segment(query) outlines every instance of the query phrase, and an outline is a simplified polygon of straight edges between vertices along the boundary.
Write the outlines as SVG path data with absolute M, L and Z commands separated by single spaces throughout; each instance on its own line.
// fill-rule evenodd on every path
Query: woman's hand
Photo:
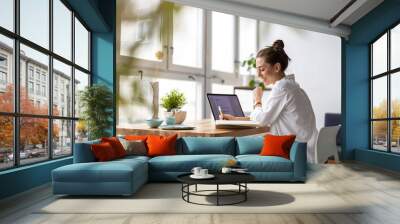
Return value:
M 228 114 L 223 113 L 225 114 L 220 114 L 219 116 L 220 120 L 236 120 L 236 117 L 232 115 Z
M 250 117 L 238 117 L 228 114 L 220 114 L 219 117 L 221 120 L 250 120 Z
M 263 90 L 261 87 L 256 87 L 253 91 L 253 103 L 255 104 L 259 102 L 260 103 L 262 102 Z

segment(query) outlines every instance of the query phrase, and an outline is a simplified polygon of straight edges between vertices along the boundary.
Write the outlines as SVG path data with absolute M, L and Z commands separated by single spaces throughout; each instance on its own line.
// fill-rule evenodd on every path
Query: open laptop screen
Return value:
M 239 116 L 243 117 L 244 115 L 243 111 L 238 98 L 237 95 L 231 94 L 212 94 L 208 93 L 207 96 L 213 115 L 215 120 L 219 120 L 219 111 L 218 107 L 221 107 L 222 112 L 228 114 L 234 115 L 235 116 Z

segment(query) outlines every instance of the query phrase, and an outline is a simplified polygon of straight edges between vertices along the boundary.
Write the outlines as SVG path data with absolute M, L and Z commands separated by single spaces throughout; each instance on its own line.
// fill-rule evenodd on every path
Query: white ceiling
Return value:
M 321 20 L 328 21 L 334 17 L 338 12 L 348 4 L 352 0 L 222 0 L 224 1 L 237 3 L 250 6 L 264 8 L 297 15 L 313 18 Z M 356 11 L 354 16 L 349 16 L 349 18 L 343 21 L 342 24 L 347 25 L 351 25 L 364 15 L 374 8 L 380 3 L 384 0 L 366 0 L 364 5 Z
M 248 5 L 285 12 L 309 17 L 328 21 L 338 12 L 350 2 L 350 0 L 224 0 L 227 1 L 234 2 L 243 4 Z
M 352 0 L 166 0 L 177 3 L 227 13 L 259 20 L 293 27 L 303 29 L 345 37 L 349 36 L 351 32 L 351 25 L 353 24 L 385 0 L 355 0 L 335 21 L 331 22 L 331 19 Z

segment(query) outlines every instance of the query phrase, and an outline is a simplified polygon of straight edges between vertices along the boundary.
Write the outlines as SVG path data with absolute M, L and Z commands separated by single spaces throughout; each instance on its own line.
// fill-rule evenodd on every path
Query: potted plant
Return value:
M 184 94 L 175 89 L 172 89 L 168 94 L 161 98 L 161 106 L 165 108 L 166 110 L 165 116 L 168 124 L 168 118 L 172 116 L 175 117 L 175 121 L 176 124 L 180 124 L 185 120 L 186 116 L 186 111 L 180 111 L 180 110 L 187 102 L 186 103 L 186 98 Z M 174 123 L 174 122 L 170 122 L 170 124 Z
M 89 140 L 91 140 L 111 135 L 108 132 L 112 125 L 112 117 L 113 113 L 112 109 L 113 105 L 113 97 L 112 93 L 109 88 L 104 85 L 100 84 L 96 84 L 87 87 L 79 93 L 79 104 L 81 111 L 80 117 L 86 122 L 84 122 L 87 127 L 88 135 Z

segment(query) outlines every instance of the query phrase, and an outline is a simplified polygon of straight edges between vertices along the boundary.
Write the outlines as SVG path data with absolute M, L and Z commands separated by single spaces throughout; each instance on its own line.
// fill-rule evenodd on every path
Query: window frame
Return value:
M 207 19 L 207 12 L 208 10 L 200 8 L 203 12 L 202 27 L 203 32 L 202 33 L 202 50 L 201 52 L 202 64 L 200 68 L 174 64 L 173 61 L 173 48 L 174 50 L 173 41 L 174 32 L 173 29 L 173 19 L 174 21 L 173 10 L 169 12 L 168 12 L 170 32 L 168 32 L 168 45 L 167 49 L 168 57 L 167 61 L 168 65 L 167 69 L 170 71 L 188 73 L 200 74 L 204 74 L 205 70 L 205 63 L 206 47 L 207 39 L 206 35 L 207 23 L 206 25 Z M 183 5 L 189 7 L 194 7 L 192 6 L 191 6 Z
M 155 72 L 157 77 L 161 77 L 172 72 L 182 80 L 192 79 L 194 78 L 202 81 L 202 87 L 204 95 L 202 99 L 202 110 L 203 118 L 207 117 L 211 112 L 209 105 L 206 98 L 206 93 L 212 91 L 212 83 L 222 83 L 226 85 L 241 85 L 242 83 L 240 72 L 240 66 L 239 49 L 240 45 L 239 34 L 240 30 L 239 17 L 242 17 L 256 20 L 256 28 L 255 43 L 256 49 L 259 49 L 260 43 L 260 20 L 258 19 L 226 13 L 234 16 L 234 72 L 230 73 L 211 70 L 211 55 L 212 39 L 211 32 L 212 28 L 211 15 L 213 10 L 197 7 L 203 10 L 203 65 L 201 69 L 197 68 L 178 65 L 174 65 L 172 59 L 171 51 L 173 30 L 173 12 L 168 12 L 168 10 L 163 10 L 161 15 L 162 25 L 169 31 L 161 37 L 161 42 L 163 45 L 163 58 L 160 62 L 136 58 L 132 56 L 121 55 L 121 27 L 122 17 L 120 8 L 117 6 L 116 31 L 116 44 L 117 60 L 119 63 L 123 63 L 127 61 L 132 63 L 135 68 L 131 70 L 131 73 L 141 76 L 145 73 L 145 76 L 153 77 Z M 117 82 L 117 89 L 119 89 L 119 82 Z M 170 4 L 179 4 L 181 3 L 167 3 Z M 187 6 L 193 7 L 194 6 L 188 5 Z
M 380 34 L 368 44 L 369 50 L 369 79 L 368 77 L 369 85 L 369 147 L 370 150 L 384 152 L 394 154 L 400 154 L 400 152 L 392 152 L 392 129 L 391 125 L 392 121 L 400 121 L 400 117 L 392 117 L 391 104 L 392 104 L 391 93 L 392 88 L 391 83 L 392 76 L 399 72 L 400 72 L 400 67 L 391 69 L 391 33 L 392 29 L 400 25 L 400 21 L 393 24 L 382 33 Z M 373 118 L 373 81 L 382 77 L 386 77 L 387 93 L 387 103 L 386 108 L 387 112 L 385 118 Z M 385 35 L 387 35 L 387 60 L 386 71 L 379 74 L 373 75 L 373 44 Z M 373 123 L 377 121 L 387 121 L 386 127 L 387 125 L 386 151 L 381 150 L 374 148 Z
M 88 26 L 83 20 L 72 8 L 65 0 L 59 0 L 71 13 L 70 23 L 72 27 L 71 34 L 71 59 L 67 59 L 53 51 L 53 31 L 54 33 L 53 24 L 54 19 L 53 8 L 53 0 L 48 0 L 49 6 L 49 45 L 48 49 L 27 39 L 20 35 L 20 0 L 13 0 L 14 19 L 14 30 L 12 31 L 0 26 L 0 35 L 12 39 L 13 43 L 12 62 L 13 62 L 11 71 L 14 79 L 14 93 L 13 106 L 14 108 L 12 112 L 4 112 L 0 111 L 0 116 L 5 117 L 11 117 L 13 121 L 13 166 L 0 168 L 0 172 L 41 163 L 53 160 L 56 160 L 73 156 L 75 139 L 75 130 L 76 122 L 80 118 L 74 116 L 74 107 L 71 108 L 72 112 L 71 116 L 59 116 L 53 115 L 53 58 L 67 65 L 71 66 L 71 83 L 75 83 L 75 68 L 89 76 L 89 81 L 88 85 L 91 86 L 93 81 L 91 65 L 92 67 L 91 53 L 92 45 L 91 41 L 92 33 Z M 46 115 L 20 113 L 20 89 L 21 85 L 20 74 L 21 66 L 20 47 L 21 44 L 48 56 L 48 84 L 45 85 L 45 90 L 49 93 L 45 93 L 48 98 L 47 104 L 49 109 Z M 48 126 L 47 143 L 47 147 L 48 155 L 41 160 L 36 162 L 26 163 L 22 164 L 20 156 L 20 118 L 42 118 L 47 119 Z M 53 155 L 54 150 L 53 143 L 53 122 L 57 120 L 64 120 L 71 121 L 71 153 L 67 155 L 57 156 Z M 81 23 L 88 32 L 88 70 L 75 63 L 75 28 L 74 21 L 75 17 Z M 26 82 L 32 80 L 34 84 L 41 83 L 41 71 L 39 78 L 36 83 L 36 74 L 37 70 L 33 67 L 33 79 L 30 78 L 30 65 L 26 62 Z M 72 100 L 72 106 L 75 102 L 75 89 L 73 84 L 70 91 L 73 93 Z M 43 97 L 41 93 L 37 96 Z

